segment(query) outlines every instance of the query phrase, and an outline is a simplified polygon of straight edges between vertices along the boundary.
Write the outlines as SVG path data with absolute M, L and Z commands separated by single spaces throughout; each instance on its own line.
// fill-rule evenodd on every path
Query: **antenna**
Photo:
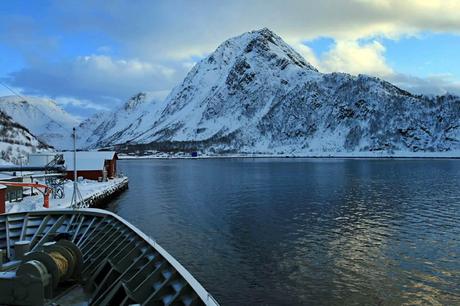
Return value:
M 78 187 L 77 176 L 77 168 L 76 147 L 76 130 L 74 126 L 72 135 L 73 139 L 73 158 L 74 174 L 73 193 L 71 203 L 71 207 L 75 209 L 75 208 L 79 208 L 84 206 L 84 202 L 81 194 Z

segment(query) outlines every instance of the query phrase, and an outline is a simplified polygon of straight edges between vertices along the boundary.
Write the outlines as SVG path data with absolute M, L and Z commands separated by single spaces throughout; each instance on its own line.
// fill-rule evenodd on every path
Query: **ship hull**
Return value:
M 46 244 L 62 236 L 77 246 L 82 253 L 81 281 L 77 284 L 66 284 L 67 288 L 61 288 L 60 295 L 46 302 L 64 301 L 71 304 L 74 299 L 76 304 L 105 305 L 128 305 L 132 304 L 153 305 L 219 305 L 214 299 L 192 275 L 174 258 L 151 238 L 119 216 L 108 211 L 96 209 L 84 209 L 80 210 L 46 210 L 6 214 L 0 215 L 0 249 L 4 250 L 4 259 L 14 269 L 16 258 L 15 244 L 25 241 L 29 242 L 31 252 L 39 250 Z

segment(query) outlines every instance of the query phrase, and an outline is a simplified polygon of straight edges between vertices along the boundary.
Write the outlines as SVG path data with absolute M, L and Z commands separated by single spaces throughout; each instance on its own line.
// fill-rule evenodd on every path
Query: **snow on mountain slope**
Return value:
M 157 98 L 147 93 L 138 93 L 129 99 L 124 105 L 112 112 L 101 112 L 94 115 L 81 123 L 77 131 L 79 147 L 86 148 L 94 148 L 96 143 L 98 147 L 110 145 L 114 143 L 129 143 L 133 139 L 140 137 L 144 131 L 149 130 L 162 110 L 162 103 L 157 101 Z
M 320 82 L 306 82 L 294 89 L 261 120 L 257 124 L 257 128 L 268 142 L 258 150 L 273 150 L 286 153 L 297 152 L 311 153 L 328 152 L 332 155 L 338 152 L 371 152 L 393 154 L 400 152 L 441 152 L 453 150 L 460 153 L 460 98 L 452 96 L 444 96 L 431 99 L 419 96 L 414 96 L 380 79 L 362 75 L 356 77 L 345 74 L 324 74 Z M 273 147 L 273 139 L 277 144 Z
M 194 67 L 180 86 L 174 89 L 167 99 L 166 107 L 152 132 L 145 134 L 137 140 L 143 143 L 152 140 L 174 140 L 178 141 L 197 140 L 203 140 L 220 135 L 227 135 L 237 130 L 247 126 L 263 117 L 275 101 L 286 94 L 294 84 L 291 80 L 302 79 L 308 80 L 320 77 L 318 71 L 306 62 L 302 57 L 286 44 L 277 36 L 265 29 L 261 31 L 246 33 L 241 36 L 226 41 L 211 55 Z
M 8 96 L 4 97 L 0 97 L 0 110 L 9 115 L 13 120 L 26 127 L 38 138 L 42 141 L 58 149 L 69 149 L 72 143 L 71 138 L 72 128 L 78 125 L 78 121 L 55 104 L 55 102 L 49 99 L 32 97 L 24 97 L 24 99 L 16 96 Z
M 166 99 L 163 103 L 151 103 L 143 102 L 146 107 L 126 110 L 122 108 L 110 114 L 101 113 L 83 123 L 80 129 L 85 130 L 96 122 L 102 122 L 91 134 L 97 137 L 89 137 L 87 143 L 102 146 L 124 143 L 128 142 L 137 143 L 149 142 L 153 135 L 169 124 L 174 124 L 174 119 L 183 116 L 182 120 L 188 124 L 189 131 L 182 136 L 182 141 L 198 134 L 198 139 L 204 139 L 219 131 L 220 126 L 212 124 L 219 120 L 226 120 L 233 130 L 244 125 L 248 122 L 237 122 L 242 118 L 241 113 L 255 111 L 256 105 L 243 110 L 240 105 L 233 105 L 232 109 L 223 107 L 227 98 L 226 93 L 219 96 L 217 101 L 211 101 L 213 105 L 206 105 L 206 103 L 214 93 L 218 94 L 220 88 L 225 88 L 232 82 L 238 82 L 238 74 L 246 69 L 245 53 L 251 48 L 269 48 L 257 45 L 267 43 L 257 39 L 260 33 L 254 32 L 245 34 L 241 37 L 230 39 L 217 49 L 214 56 L 209 56 L 204 63 L 194 67 L 182 84 L 175 89 Z M 278 37 L 273 37 L 275 44 L 279 44 L 276 57 L 277 65 L 282 68 L 278 71 L 272 71 L 266 62 L 266 58 L 254 56 L 252 60 L 248 59 L 254 67 L 248 73 L 250 78 L 256 75 L 261 75 L 259 82 L 263 88 L 262 92 L 268 100 L 274 95 L 281 94 L 285 87 L 283 83 L 276 84 L 276 78 L 290 78 L 310 75 L 319 75 L 316 69 L 308 64 L 304 59 Z M 247 99 L 248 92 L 239 92 L 239 87 L 234 87 L 229 95 L 234 95 L 233 100 L 240 100 Z M 140 126 L 129 126 L 133 121 L 133 116 L 137 120 L 143 119 L 144 124 Z M 266 103 L 260 99 L 260 93 L 254 91 L 252 100 L 260 100 L 261 105 Z M 199 118 L 202 111 L 212 120 L 207 122 Z M 128 125 L 130 130 L 129 137 L 120 137 Z M 195 125 L 200 122 L 207 127 L 200 127 L 197 134 Z M 125 112 L 123 119 L 117 118 Z M 267 56 L 275 57 L 274 53 Z M 268 30 L 265 35 L 271 35 Z M 240 40 L 247 42 L 243 45 Z M 118 127 L 120 120 L 122 127 Z M 174 113 L 174 117 L 168 115 Z
M 1 111 L 0 112 L 0 164 L 11 163 L 16 164 L 25 163 L 29 153 L 36 152 L 37 149 L 42 150 L 49 150 L 50 148 L 44 143 L 39 140 L 28 131 L 25 127 L 14 121 L 8 115 Z
M 431 152 L 460 151 L 460 98 L 448 95 L 434 98 L 413 95 L 380 79 L 364 75 L 354 76 L 342 73 L 322 74 L 308 63 L 279 37 L 267 28 L 229 39 L 218 47 L 214 52 L 194 66 L 182 83 L 172 91 L 163 103 L 153 104 L 145 103 L 134 109 L 121 109 L 110 115 L 100 115 L 99 119 L 104 122 L 96 130 L 97 137 L 87 140 L 96 147 L 130 143 L 131 149 L 180 150 L 199 150 L 212 153 L 248 153 L 310 155 L 369 152 L 390 155 L 400 152 Z

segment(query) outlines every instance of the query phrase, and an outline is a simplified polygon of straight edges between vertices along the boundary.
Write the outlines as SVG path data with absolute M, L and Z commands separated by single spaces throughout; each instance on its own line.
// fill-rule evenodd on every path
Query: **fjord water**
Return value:
M 130 179 L 130 188 L 108 207 L 128 220 L 154 239 L 187 268 L 222 305 L 288 304 L 341 305 L 460 304 L 460 160 L 363 160 L 341 159 L 210 159 L 206 160 L 132 160 L 119 162 L 119 167 Z

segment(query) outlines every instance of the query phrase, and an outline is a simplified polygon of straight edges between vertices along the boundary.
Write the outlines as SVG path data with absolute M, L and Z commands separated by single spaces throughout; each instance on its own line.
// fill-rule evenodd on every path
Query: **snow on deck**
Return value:
M 109 179 L 107 182 L 99 182 L 91 180 L 84 180 L 79 183 L 79 189 L 84 201 L 90 201 L 101 197 L 106 194 L 110 194 L 119 189 L 128 183 L 128 177 Z M 32 196 L 25 196 L 22 201 L 6 203 L 6 212 L 15 212 L 47 209 L 43 207 L 43 195 L 39 192 L 38 195 Z M 69 180 L 64 184 L 65 197 L 61 199 L 55 199 L 50 196 L 50 208 L 70 208 L 73 191 L 73 181 Z

